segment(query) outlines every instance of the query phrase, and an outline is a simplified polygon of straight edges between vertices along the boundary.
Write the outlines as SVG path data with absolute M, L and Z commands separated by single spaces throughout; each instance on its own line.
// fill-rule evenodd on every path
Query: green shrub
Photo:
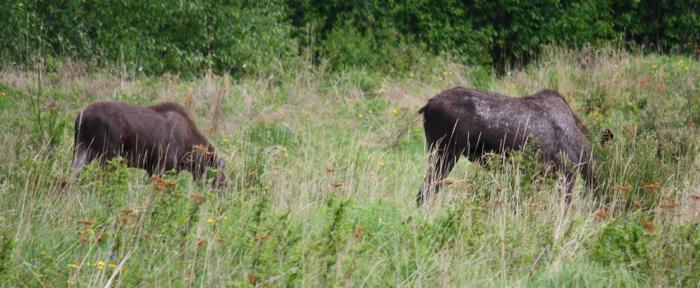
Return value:
M 399 39 L 416 42 L 434 54 L 448 53 L 461 62 L 472 64 L 492 64 L 502 71 L 512 65 L 520 66 L 527 63 L 538 55 L 543 44 L 557 44 L 578 47 L 588 43 L 597 44 L 603 41 L 616 41 L 621 36 L 633 46 L 643 45 L 664 51 L 679 51 L 692 52 L 700 41 L 699 7 L 697 3 L 634 1 L 558 1 L 554 0 L 506 1 L 442 1 L 438 4 L 432 1 L 418 0 L 397 2 L 371 1 L 356 2 L 336 1 L 293 0 L 287 2 L 291 20 L 304 46 L 313 48 L 315 41 L 321 41 L 325 52 L 332 51 L 331 61 L 338 61 L 341 66 L 349 64 L 366 65 L 371 59 L 369 53 L 381 54 L 392 49 L 384 49 L 383 43 L 395 46 L 397 37 L 390 34 L 379 38 L 387 31 L 395 30 Z M 383 62 L 392 62 L 393 58 L 386 58 Z
M 201 1 L 186 2 L 171 0 L 149 1 L 90 0 L 42 1 L 19 0 L 6 3 L 0 11 L 0 61 L 10 64 L 30 64 L 37 61 L 53 67 L 66 58 L 78 59 L 119 70 L 159 74 L 167 72 L 197 74 L 209 69 L 237 76 L 274 73 L 283 68 L 285 63 L 301 54 L 299 50 L 310 52 L 316 64 L 328 60 L 334 68 L 364 67 L 389 72 L 404 72 L 427 52 L 437 55 L 447 54 L 462 63 L 496 66 L 500 71 L 527 63 L 538 56 L 543 43 L 579 47 L 588 43 L 623 40 L 634 47 L 641 46 L 664 52 L 674 51 L 694 53 L 700 43 L 700 4 L 696 1 L 566 1 L 550 0 L 508 1 L 438 1 L 416 0 L 393 2 L 373 0 L 360 2 L 336 0 Z
M 268 73 L 280 67 L 277 61 L 295 53 L 295 42 L 289 37 L 290 27 L 284 21 L 284 6 L 275 1 L 259 2 L 200 1 L 186 2 L 165 0 L 161 1 L 116 1 L 73 0 L 69 1 L 17 1 L 2 10 L 0 25 L 5 33 L 0 36 L 0 54 L 6 62 L 23 63 L 31 62 L 37 56 L 46 58 L 63 57 L 81 59 L 105 65 L 115 63 L 130 71 L 160 74 L 166 72 L 174 72 L 188 74 L 197 73 L 209 68 L 235 75 Z
M 605 265 L 622 265 L 640 272 L 644 272 L 650 268 L 650 252 L 652 238 L 644 229 L 638 221 L 630 220 L 617 219 L 605 225 L 603 229 L 597 236 L 591 248 L 592 259 Z M 632 219 L 637 219 L 641 217 L 632 217 Z

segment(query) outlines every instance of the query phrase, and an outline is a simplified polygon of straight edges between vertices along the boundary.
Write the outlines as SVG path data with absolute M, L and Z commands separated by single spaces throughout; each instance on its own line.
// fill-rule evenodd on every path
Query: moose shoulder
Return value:
M 417 195 L 418 206 L 430 195 L 437 193 L 439 184 L 450 172 L 462 154 L 471 161 L 480 162 L 486 153 L 505 153 L 510 150 L 522 150 L 530 137 L 534 137 L 540 145 L 540 162 L 552 165 L 557 172 L 564 174 L 567 183 L 565 200 L 569 204 L 576 177 L 576 170 L 580 170 L 588 187 L 594 187 L 595 181 L 590 161 L 592 157 L 587 137 L 587 129 L 573 112 L 563 97 L 554 91 L 545 90 L 524 98 L 514 98 L 495 93 L 457 87 L 442 92 L 432 98 L 418 112 L 423 114 L 425 135 L 429 154 L 433 156 L 422 186 Z M 562 155 L 569 158 L 576 167 L 567 167 Z
M 183 108 L 176 103 L 166 102 L 146 107 L 124 103 L 108 101 L 91 103 L 78 115 L 75 122 L 74 167 L 74 174 L 82 170 L 85 165 L 97 158 L 103 166 L 106 161 L 118 156 L 126 158 L 129 166 L 143 168 L 151 175 L 174 169 L 178 172 L 182 170 L 190 171 L 194 179 L 200 178 L 208 167 L 219 167 L 220 172 L 214 183 L 218 185 L 225 183 L 225 177 L 223 173 L 224 160 L 218 157 L 214 147 L 199 130 Z

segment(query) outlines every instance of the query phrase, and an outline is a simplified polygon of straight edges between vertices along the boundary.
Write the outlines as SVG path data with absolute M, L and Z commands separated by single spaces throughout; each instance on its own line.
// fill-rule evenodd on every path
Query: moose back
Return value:
M 184 170 L 190 171 L 194 179 L 200 178 L 209 166 L 219 168 L 219 174 L 214 181 L 215 185 L 225 184 L 224 160 L 219 158 L 214 147 L 199 130 L 183 108 L 175 103 L 167 102 L 145 107 L 126 103 L 107 101 L 99 101 L 91 104 L 81 111 L 75 121 L 75 139 L 73 164 L 74 174 L 82 170 L 84 166 L 93 160 L 98 159 L 103 167 L 108 160 L 118 156 L 124 157 L 130 167 L 144 168 L 151 175 L 156 175 L 168 170 L 174 169 L 178 172 Z
M 422 186 L 417 194 L 417 202 L 420 206 L 428 196 L 438 192 L 439 184 L 450 172 L 462 154 L 471 161 L 481 163 L 486 153 L 506 154 L 510 150 L 522 150 L 530 137 L 534 137 L 537 141 L 541 152 L 539 161 L 545 164 L 553 164 L 554 170 L 565 175 L 566 183 L 565 201 L 570 203 L 571 193 L 576 177 L 576 170 L 580 170 L 589 188 L 595 186 L 595 180 L 590 162 L 592 158 L 590 146 L 587 137 L 587 129 L 571 109 L 565 99 L 555 91 L 543 90 L 533 95 L 521 98 L 515 98 L 495 93 L 457 87 L 442 92 L 432 98 L 418 111 L 423 115 L 425 135 L 429 154 L 433 156 Z M 570 159 L 575 167 L 567 167 L 563 155 Z

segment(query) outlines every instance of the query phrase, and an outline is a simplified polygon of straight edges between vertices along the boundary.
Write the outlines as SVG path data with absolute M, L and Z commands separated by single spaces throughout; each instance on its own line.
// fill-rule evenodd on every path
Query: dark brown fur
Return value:
M 425 180 L 417 195 L 418 206 L 430 195 L 437 193 L 439 184 L 450 172 L 462 154 L 471 161 L 481 163 L 485 153 L 507 154 L 508 150 L 522 150 L 530 136 L 536 138 L 541 151 L 540 162 L 547 164 L 553 164 L 556 171 L 564 174 L 567 182 L 566 203 L 570 202 L 570 196 L 576 177 L 575 169 L 580 169 L 588 187 L 596 186 L 591 163 L 592 156 L 587 136 L 587 129 L 570 108 L 566 101 L 556 91 L 544 90 L 531 96 L 520 98 L 514 98 L 495 93 L 457 87 L 442 92 L 432 98 L 428 102 L 419 112 L 423 114 L 425 133 L 429 154 L 435 153 L 436 158 L 426 173 Z M 574 169 L 565 166 L 562 155 L 566 155 L 576 166 Z
M 174 169 L 178 172 L 182 170 L 190 171 L 194 179 L 200 178 L 207 167 L 218 167 L 221 171 L 214 183 L 218 185 L 224 184 L 225 178 L 223 171 L 224 161 L 218 157 L 213 146 L 199 130 L 183 108 L 176 103 L 166 102 L 146 107 L 125 103 L 104 101 L 90 104 L 77 117 L 75 123 L 74 173 L 78 172 L 87 164 L 97 158 L 104 167 L 106 161 L 118 156 L 126 158 L 129 166 L 145 169 L 149 175 L 156 175 L 168 170 Z

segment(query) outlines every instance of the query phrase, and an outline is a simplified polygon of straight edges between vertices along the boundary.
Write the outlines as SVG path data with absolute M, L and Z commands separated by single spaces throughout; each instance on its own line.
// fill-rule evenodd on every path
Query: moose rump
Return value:
M 595 182 L 590 161 L 592 157 L 585 127 L 572 111 L 566 101 L 556 91 L 544 90 L 533 95 L 521 98 L 515 98 L 495 93 L 458 87 L 444 91 L 430 99 L 426 105 L 418 111 L 422 114 L 428 152 L 432 159 L 423 183 L 417 195 L 417 202 L 420 206 L 429 196 L 438 192 L 440 183 L 450 172 L 462 154 L 473 162 L 482 163 L 484 155 L 488 153 L 507 154 L 509 150 L 522 150 L 531 136 L 538 141 L 540 152 L 540 163 L 553 164 L 554 170 L 565 175 L 566 185 L 565 199 L 568 204 L 576 177 L 576 170 L 580 170 L 588 187 L 594 186 Z M 570 159 L 575 167 L 567 167 L 563 154 Z
M 204 173 L 207 167 L 219 167 L 220 172 L 214 184 L 223 184 L 225 177 L 223 173 L 224 161 L 218 157 L 214 147 L 198 129 L 182 107 L 176 103 L 166 102 L 146 107 L 126 103 L 107 101 L 91 103 L 77 117 L 75 123 L 74 165 L 74 175 L 83 169 L 85 165 L 97 158 L 103 167 L 108 160 L 120 156 L 124 157 L 130 167 L 144 168 L 151 175 L 157 175 L 174 168 L 179 173 L 182 169 L 190 171 L 194 179 L 199 179 Z

